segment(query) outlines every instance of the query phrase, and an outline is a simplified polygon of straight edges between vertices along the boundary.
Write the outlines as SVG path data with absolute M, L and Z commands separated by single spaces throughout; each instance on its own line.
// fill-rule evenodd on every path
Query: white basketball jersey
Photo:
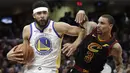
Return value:
M 35 53 L 35 57 L 33 62 L 32 65 L 37 66 L 41 66 L 51 68 L 49 67 L 54 68 L 59 68 L 60 66 L 61 53 L 61 49 L 62 37 L 61 39 L 55 30 L 54 27 L 54 21 L 50 20 L 47 27 L 42 31 L 38 30 L 38 28 L 36 28 L 36 22 L 31 23 L 30 26 L 31 30 L 30 45 L 31 46 L 33 47 Z

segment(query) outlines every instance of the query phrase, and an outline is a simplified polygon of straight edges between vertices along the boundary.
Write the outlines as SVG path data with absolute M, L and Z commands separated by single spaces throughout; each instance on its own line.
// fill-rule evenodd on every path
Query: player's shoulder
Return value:
M 115 56 L 120 56 L 118 55 L 122 53 L 122 49 L 119 43 L 115 43 L 112 48 L 110 54 L 110 55 Z
M 25 29 L 29 29 L 31 27 L 29 26 L 35 23 L 36 22 L 33 22 L 24 26 Z
M 26 25 L 25 24 L 24 29 L 29 29 L 30 27 L 30 25 Z
M 93 21 L 89 21 L 89 23 L 93 24 L 97 24 L 97 23 Z
M 34 25 L 35 23 L 36 22 L 31 22 L 33 23 L 30 23 L 24 26 L 24 28 L 30 28 L 30 25 Z
M 86 21 L 83 26 L 89 28 L 96 28 L 97 27 L 97 23 L 93 21 Z
M 88 23 L 94 28 L 98 27 L 97 26 L 97 23 L 93 21 L 89 21 Z
M 114 44 L 113 47 L 114 48 L 121 48 L 121 46 L 118 42 Z
M 28 32 L 30 32 L 30 28 L 31 30 L 30 25 L 29 23 L 29 25 L 25 25 L 23 29 L 23 31 Z
M 112 48 L 113 49 L 118 51 L 122 51 L 122 47 L 121 46 L 118 42 L 114 44 Z

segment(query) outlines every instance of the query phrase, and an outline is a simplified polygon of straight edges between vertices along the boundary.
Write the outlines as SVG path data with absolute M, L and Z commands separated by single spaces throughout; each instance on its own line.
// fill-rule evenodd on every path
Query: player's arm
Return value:
M 55 27 L 57 32 L 62 35 L 62 34 L 66 34 L 72 36 L 78 36 L 76 40 L 73 42 L 71 46 L 64 47 L 63 52 L 64 53 L 69 50 L 71 51 L 69 52 L 68 53 L 68 57 L 71 53 L 72 54 L 73 51 L 76 50 L 77 47 L 80 43 L 84 37 L 85 35 L 84 36 L 85 32 L 84 29 L 81 28 L 76 26 L 72 26 L 66 23 L 62 22 L 57 22 Z
M 110 54 L 111 55 L 113 56 L 115 62 L 117 73 L 123 73 L 123 64 L 122 60 L 123 62 L 122 55 L 122 49 L 119 43 L 115 43 L 113 46 L 113 47 Z
M 79 10 L 76 15 L 75 21 L 81 25 L 81 27 L 83 23 L 87 21 L 89 21 L 87 16 L 84 10 Z
M 23 36 L 23 44 L 25 45 L 29 45 L 29 41 L 30 33 L 30 25 L 26 25 L 23 29 L 22 38 Z
M 74 43 L 77 44 L 75 43 L 79 44 L 80 40 L 81 42 L 84 37 L 85 31 L 85 30 L 81 28 L 76 26 L 72 26 L 66 23 L 62 22 L 56 22 L 56 23 L 55 27 L 57 32 L 61 35 L 67 34 L 68 35 L 73 36 L 77 36 L 79 37 L 75 40 L 79 41 Z
M 26 25 L 23 29 L 22 37 L 23 39 L 23 48 L 29 49 L 27 48 L 31 45 L 30 44 L 31 33 L 30 28 L 31 30 L 30 25 Z M 24 61 L 23 60 L 24 64 L 26 64 L 27 67 L 28 65 L 29 67 L 30 63 L 27 63 Z
M 85 28 L 85 35 L 87 35 L 91 33 L 97 26 L 97 23 L 92 21 L 87 21 L 83 23 L 83 27 Z
M 17 45 L 13 47 L 7 54 L 7 58 L 8 60 L 20 63 L 25 63 L 23 61 L 25 60 L 21 57 L 23 57 L 23 53 L 22 50 L 19 50 L 13 51 L 19 46 Z M 24 44 L 28 43 L 27 36 L 28 38 L 27 34 L 29 33 L 28 28 L 29 30 L 28 26 L 28 25 L 24 27 L 23 32 L 23 39 L 24 37 L 23 42 Z
M 93 21 L 89 21 L 89 20 L 84 10 L 79 10 L 77 14 L 76 15 L 75 21 L 80 24 L 81 27 L 85 28 L 85 33 L 86 35 L 90 34 L 93 30 L 94 29 L 97 27 L 97 23 Z

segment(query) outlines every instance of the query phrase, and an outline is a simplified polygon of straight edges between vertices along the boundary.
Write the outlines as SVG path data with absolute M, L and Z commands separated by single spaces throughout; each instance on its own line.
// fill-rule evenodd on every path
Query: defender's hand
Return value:
M 62 50 L 65 55 L 66 53 L 66 56 L 68 56 L 72 55 L 75 50 L 76 50 L 77 46 L 73 44 L 69 43 L 67 43 L 63 45 L 63 49 Z
M 87 17 L 84 10 L 79 10 L 77 14 L 76 15 L 75 21 L 80 24 L 81 24 L 85 21 L 89 19 Z

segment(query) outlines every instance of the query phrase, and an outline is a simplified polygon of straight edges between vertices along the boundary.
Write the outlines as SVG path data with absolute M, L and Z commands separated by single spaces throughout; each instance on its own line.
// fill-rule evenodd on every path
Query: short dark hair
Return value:
M 107 18 L 109 23 L 113 25 L 115 24 L 115 20 L 114 20 L 113 16 L 112 16 L 108 14 L 105 14 L 100 17 L 104 17 Z
M 47 3 L 47 2 L 41 0 L 36 2 L 32 5 L 32 9 L 33 9 L 40 7 L 45 7 L 49 8 L 48 4 Z

